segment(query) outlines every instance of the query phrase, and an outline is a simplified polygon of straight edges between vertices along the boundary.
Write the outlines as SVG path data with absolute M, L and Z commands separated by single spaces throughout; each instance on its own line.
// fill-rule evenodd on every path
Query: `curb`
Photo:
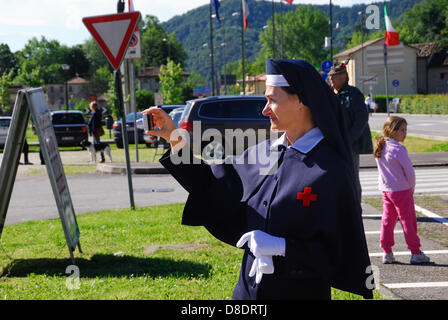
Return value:
M 168 174 L 168 172 L 163 166 L 158 163 L 131 163 L 131 174 Z M 126 174 L 127 169 L 125 163 L 105 163 L 101 164 L 98 164 L 96 170 L 101 173 L 112 174 Z

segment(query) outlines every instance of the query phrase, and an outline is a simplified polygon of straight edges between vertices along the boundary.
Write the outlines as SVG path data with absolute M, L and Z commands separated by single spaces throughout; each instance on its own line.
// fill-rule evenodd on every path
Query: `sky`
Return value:
M 82 22 L 82 18 L 87 17 L 115 13 L 117 0 L 21 0 L 17 1 L 11 0 L 0 0 L 0 43 L 7 43 L 13 53 L 24 48 L 27 42 L 34 37 L 40 39 L 42 35 L 48 40 L 57 40 L 63 45 L 71 46 L 82 43 L 91 37 Z M 156 16 L 162 23 L 177 15 L 181 15 L 200 6 L 210 3 L 210 0 L 133 0 L 135 10 L 140 11 L 142 15 L 150 14 Z M 348 6 L 355 4 L 375 2 L 364 0 L 332 0 L 333 5 Z M 304 1 L 294 0 L 294 4 L 302 3 L 323 4 L 329 4 L 328 0 Z M 247 0 L 250 9 L 250 3 L 257 0 Z M 128 0 L 126 0 L 126 12 Z

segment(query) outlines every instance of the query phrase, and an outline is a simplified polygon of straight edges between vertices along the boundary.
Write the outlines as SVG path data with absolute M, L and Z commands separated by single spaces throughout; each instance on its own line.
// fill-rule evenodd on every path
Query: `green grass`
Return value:
M 435 152 L 448 152 L 448 142 L 442 142 L 438 140 L 427 139 L 409 136 L 407 136 L 403 144 L 405 146 L 409 153 Z M 371 131 L 373 145 L 375 145 L 375 138 L 381 134 Z
M 65 273 L 66 268 L 71 264 L 62 229 L 60 219 L 24 223 L 6 226 L 3 231 L 0 248 L 0 299 L 161 299 L 231 299 L 233 289 L 237 281 L 243 251 L 227 245 L 213 238 L 204 228 L 182 226 L 180 222 L 183 203 L 130 210 L 105 210 L 100 212 L 78 215 L 78 222 L 81 233 L 80 241 L 83 253 L 75 252 L 75 258 L 79 268 L 80 280 L 80 289 L 69 289 L 66 284 L 67 279 L 71 282 L 70 273 Z M 151 254 L 145 253 L 145 247 L 161 244 L 205 244 L 194 250 L 160 249 Z M 362 298 L 339 290 L 332 290 L 333 299 L 349 300 Z M 375 292 L 375 299 L 383 298 Z

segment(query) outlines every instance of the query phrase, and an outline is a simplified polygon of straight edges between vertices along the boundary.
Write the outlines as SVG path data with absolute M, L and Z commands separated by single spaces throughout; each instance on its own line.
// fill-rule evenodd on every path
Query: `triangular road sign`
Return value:
M 87 17 L 83 18 L 83 22 L 115 70 L 119 68 L 123 58 L 126 53 L 128 46 L 138 22 L 140 18 L 140 12 L 136 11 L 134 12 L 106 15 L 101 16 Z

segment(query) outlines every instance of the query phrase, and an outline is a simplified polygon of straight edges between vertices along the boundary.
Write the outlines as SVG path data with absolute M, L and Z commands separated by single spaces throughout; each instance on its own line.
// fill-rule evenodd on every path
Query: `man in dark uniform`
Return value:
M 359 154 L 372 154 L 373 150 L 371 134 L 368 122 L 369 114 L 364 101 L 364 96 L 359 89 L 348 84 L 349 79 L 346 67 L 347 61 L 346 62 L 338 63 L 333 66 L 329 72 L 330 82 L 331 86 L 338 97 L 339 103 L 345 114 L 350 143 L 352 148 L 355 171 L 356 186 L 359 197 L 361 200 L 361 186 L 359 178 Z
M 285 132 L 280 138 L 274 141 L 266 140 L 246 150 L 241 156 L 226 159 L 225 163 L 209 165 L 198 159 L 193 160 L 194 156 L 187 141 L 179 139 L 171 118 L 159 108 L 151 108 L 144 111 L 152 114 L 159 130 L 150 130 L 149 134 L 161 136 L 171 143 L 171 149 L 159 160 L 190 194 L 184 208 L 182 224 L 204 227 L 218 239 L 231 245 L 243 248 L 244 252 L 239 279 L 233 294 L 233 299 L 331 299 L 331 286 L 372 299 L 373 285 L 369 259 L 361 216 L 361 209 L 354 186 L 354 173 L 350 147 L 341 109 L 337 107 L 337 97 L 311 65 L 302 60 L 280 60 L 266 59 L 267 88 L 265 94 L 268 101 L 262 113 L 270 118 L 272 130 Z M 178 162 L 179 156 L 189 161 Z

